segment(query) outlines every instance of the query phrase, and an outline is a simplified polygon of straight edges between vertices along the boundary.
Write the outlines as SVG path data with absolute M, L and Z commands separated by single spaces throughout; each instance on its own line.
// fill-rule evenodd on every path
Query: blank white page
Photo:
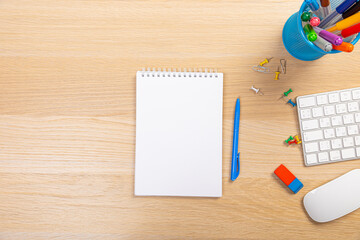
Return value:
M 183 196 L 222 197 L 222 115 L 223 93 L 223 73 L 200 73 L 196 73 L 164 72 L 146 72 L 138 71 L 136 85 L 136 146 L 135 169 L 135 195 L 148 196 Z

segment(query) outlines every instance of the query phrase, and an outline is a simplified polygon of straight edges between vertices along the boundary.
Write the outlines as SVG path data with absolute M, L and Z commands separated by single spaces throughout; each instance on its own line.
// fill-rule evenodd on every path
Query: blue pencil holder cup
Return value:
M 285 24 L 283 30 L 282 37 L 284 45 L 287 51 L 294 57 L 300 60 L 307 61 L 312 61 L 320 58 L 327 54 L 333 54 L 338 53 L 341 51 L 333 50 L 327 53 L 321 49 L 308 40 L 303 30 L 302 24 L 301 15 L 304 11 L 308 11 L 309 9 L 305 1 L 300 8 L 299 12 L 297 12 L 290 17 Z M 336 8 L 343 0 L 332 0 L 331 3 L 332 9 Z M 359 33 L 351 43 L 354 45 L 357 43 L 360 37 Z

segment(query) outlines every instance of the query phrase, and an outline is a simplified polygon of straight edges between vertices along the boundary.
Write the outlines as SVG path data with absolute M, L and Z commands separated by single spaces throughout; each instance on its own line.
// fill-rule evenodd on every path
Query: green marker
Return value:
M 303 29 L 309 41 L 313 42 L 317 39 L 317 35 L 313 28 L 310 24 L 306 24 Z
M 305 22 L 307 22 L 311 19 L 312 15 L 310 12 L 303 12 L 301 16 L 301 20 Z

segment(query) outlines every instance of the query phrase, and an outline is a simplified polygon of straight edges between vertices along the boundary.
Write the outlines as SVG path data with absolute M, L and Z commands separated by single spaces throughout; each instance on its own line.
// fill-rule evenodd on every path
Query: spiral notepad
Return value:
M 138 71 L 136 78 L 136 142 L 135 177 L 135 195 L 144 196 L 183 196 L 222 197 L 222 116 L 223 94 L 223 74 L 215 72 L 147 71 Z

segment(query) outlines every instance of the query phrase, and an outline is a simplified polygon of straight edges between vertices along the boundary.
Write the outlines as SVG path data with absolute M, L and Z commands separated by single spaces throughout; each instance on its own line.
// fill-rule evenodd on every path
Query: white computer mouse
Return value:
M 312 219 L 317 222 L 328 222 L 334 220 L 352 212 L 360 207 L 360 169 L 355 169 L 317 188 L 306 194 L 303 200 L 304 205 L 307 212 Z

